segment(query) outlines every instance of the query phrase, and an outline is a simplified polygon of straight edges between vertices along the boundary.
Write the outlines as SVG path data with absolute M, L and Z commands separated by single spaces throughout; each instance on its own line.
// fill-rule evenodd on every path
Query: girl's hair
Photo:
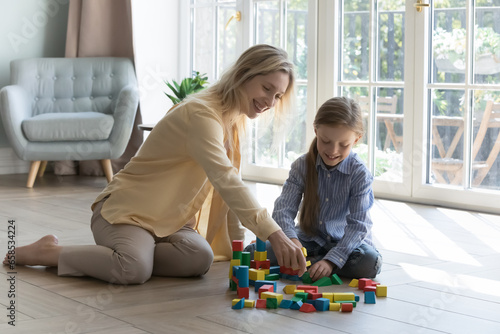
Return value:
M 315 117 L 314 124 L 315 129 L 321 125 L 331 126 L 344 125 L 361 137 L 364 133 L 364 131 L 361 108 L 354 100 L 344 97 L 335 97 L 326 101 L 319 109 Z M 318 196 L 318 176 L 316 168 L 316 163 L 318 154 L 317 145 L 317 137 L 315 137 L 311 144 L 308 152 L 306 156 L 306 174 L 304 196 L 299 217 L 300 227 L 307 235 L 314 235 L 317 228 L 317 222 L 320 208 L 320 204 Z
M 282 98 L 277 101 L 274 108 L 274 113 L 279 119 L 285 110 L 289 110 L 291 108 L 295 82 L 294 66 L 288 59 L 288 54 L 284 50 L 270 45 L 260 44 L 251 47 L 243 52 L 236 62 L 224 72 L 220 79 L 214 84 L 207 88 L 195 94 L 189 96 L 185 101 L 194 100 L 203 104 L 208 103 L 214 105 L 222 105 L 222 112 L 228 144 L 231 145 L 232 141 L 233 126 L 236 125 L 236 130 L 244 130 L 246 122 L 245 115 L 240 111 L 244 108 L 248 108 L 248 102 L 243 88 L 244 84 L 253 78 L 259 75 L 266 75 L 278 71 L 286 72 L 289 76 L 289 84 Z

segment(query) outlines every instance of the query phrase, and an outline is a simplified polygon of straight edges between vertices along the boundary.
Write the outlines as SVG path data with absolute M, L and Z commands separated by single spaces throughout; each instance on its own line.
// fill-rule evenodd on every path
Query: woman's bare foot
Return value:
M 46 235 L 37 241 L 26 246 L 18 247 L 15 250 L 15 265 L 32 265 L 53 266 L 57 266 L 59 255 L 62 247 L 58 245 L 58 238 L 54 235 Z M 4 265 L 12 264 L 11 256 L 7 254 L 3 262 Z

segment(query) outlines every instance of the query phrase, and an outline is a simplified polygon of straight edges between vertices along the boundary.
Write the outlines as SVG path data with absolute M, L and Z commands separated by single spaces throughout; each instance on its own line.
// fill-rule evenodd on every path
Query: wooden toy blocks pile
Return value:
M 359 296 L 352 292 L 344 293 L 325 292 L 319 293 L 318 288 L 333 285 L 342 285 L 342 280 L 335 274 L 329 277 L 325 277 L 313 282 L 307 271 L 302 277 L 298 277 L 298 270 L 276 266 L 271 266 L 267 254 L 265 242 L 257 238 L 254 259 L 250 260 L 250 252 L 243 252 L 243 241 L 239 240 L 233 241 L 233 258 L 230 263 L 229 277 L 231 290 L 237 292 L 238 299 L 232 299 L 232 309 L 253 308 L 272 309 L 283 308 L 297 310 L 308 313 L 318 311 L 331 311 L 352 312 L 359 300 Z M 365 304 L 376 304 L 376 297 L 387 297 L 387 286 L 363 277 L 362 279 L 353 279 L 348 285 L 363 291 Z M 290 299 L 284 298 L 283 294 L 277 292 L 277 283 L 281 278 L 293 281 L 302 281 L 303 285 L 286 285 L 283 289 L 283 293 L 294 296 Z M 254 290 L 258 295 L 258 300 L 250 300 L 250 286 L 254 286 Z M 303 254 L 307 258 L 307 250 L 303 248 Z M 311 266 L 308 260 L 306 266 Z

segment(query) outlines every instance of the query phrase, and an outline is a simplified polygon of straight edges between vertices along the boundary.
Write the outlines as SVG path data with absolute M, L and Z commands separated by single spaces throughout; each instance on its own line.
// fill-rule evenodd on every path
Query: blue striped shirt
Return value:
M 342 269 L 351 252 L 364 242 L 373 246 L 371 230 L 372 224 L 369 211 L 373 204 L 374 200 L 372 188 L 373 177 L 356 153 L 351 151 L 350 155 L 334 168 L 328 170 L 318 154 L 316 165 L 318 176 L 318 192 L 320 203 L 320 211 L 318 217 L 318 223 L 317 236 L 308 236 L 300 229 L 300 225 L 295 226 L 295 221 L 302 199 L 305 188 L 304 184 L 306 175 L 306 155 L 301 156 L 292 164 L 289 176 L 283 186 L 282 192 L 274 204 L 273 218 L 289 238 L 299 238 L 305 241 L 313 241 L 322 247 L 328 244 L 337 243 L 323 258 L 330 261 Z

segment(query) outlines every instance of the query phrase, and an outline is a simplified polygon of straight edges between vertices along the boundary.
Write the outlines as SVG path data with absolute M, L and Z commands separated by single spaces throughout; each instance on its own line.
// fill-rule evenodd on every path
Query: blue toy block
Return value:
M 256 247 L 256 251 L 261 252 L 267 251 L 266 250 L 266 242 L 261 240 L 262 239 L 257 238 L 256 243 L 257 244 Z
M 303 302 L 301 301 L 296 301 L 298 302 L 293 302 L 291 306 L 290 305 L 290 309 L 296 310 L 300 310 L 301 306 L 302 308 Z
M 245 298 L 241 298 L 236 304 L 232 306 L 232 309 L 243 309 L 244 307 Z
M 315 300 L 315 304 L 314 305 L 317 311 L 328 311 L 329 309 L 330 300 L 326 298 L 319 298 Z
M 375 304 L 376 302 L 376 296 L 374 291 L 366 291 L 364 294 L 365 303 L 368 304 Z
M 241 287 L 249 287 L 249 267 L 247 266 L 237 266 L 236 275 L 237 280 L 238 278 L 238 286 Z
M 293 302 L 294 301 L 290 300 L 283 299 L 280 304 L 279 307 L 282 308 L 289 309 L 293 303 Z
M 360 301 L 360 296 L 356 294 L 354 294 L 355 298 L 355 301 L 358 302 Z
M 259 288 L 264 285 L 273 285 L 274 287 L 274 291 L 277 291 L 277 281 L 263 280 L 256 280 L 254 284 L 255 290 L 255 292 L 258 292 Z
M 270 274 L 280 274 L 280 266 L 271 266 L 270 269 Z

